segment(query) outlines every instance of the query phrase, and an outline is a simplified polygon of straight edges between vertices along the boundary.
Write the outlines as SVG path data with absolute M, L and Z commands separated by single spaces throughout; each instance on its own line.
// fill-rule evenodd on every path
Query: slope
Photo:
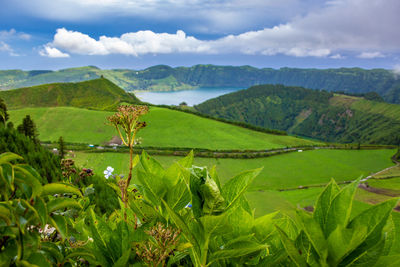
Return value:
M 265 149 L 316 144 L 315 142 L 290 136 L 280 136 L 254 131 L 248 129 L 182 112 L 163 108 L 152 107 L 147 115 L 142 118 L 150 125 L 137 134 L 143 139 L 142 146 L 171 147 L 202 148 L 215 149 Z M 62 135 L 67 142 L 102 144 L 111 140 L 116 135 L 114 127 L 105 125 L 107 116 L 111 116 L 112 112 L 90 110 L 68 107 L 58 107 L 54 108 L 28 108 L 10 111 L 10 120 L 16 125 L 21 123 L 22 118 L 28 114 L 32 117 L 38 128 L 40 141 L 56 141 Z
M 4 91 L 0 91 L 0 98 L 3 98 L 9 109 L 16 109 L 26 107 L 45 107 L 68 106 L 97 109 L 101 110 L 112 109 L 122 102 L 135 103 L 140 103 L 140 101 L 132 94 L 127 93 L 122 89 L 106 79 L 102 78 L 93 80 L 76 83 L 61 83 L 49 84 Z
M 325 141 L 348 142 L 356 142 L 382 144 L 397 144 L 400 130 L 400 106 L 381 102 L 370 101 L 363 98 L 337 94 L 325 91 L 319 91 L 297 87 L 291 87 L 280 85 L 260 85 L 212 99 L 200 104 L 195 107 L 198 111 L 214 116 L 241 121 L 264 127 L 288 131 L 290 133 L 320 139 Z

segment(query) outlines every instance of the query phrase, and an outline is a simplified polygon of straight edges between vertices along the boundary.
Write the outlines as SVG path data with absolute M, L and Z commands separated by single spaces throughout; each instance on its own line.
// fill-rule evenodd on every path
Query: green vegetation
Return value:
M 200 112 L 219 117 L 249 123 L 263 127 L 282 130 L 292 134 L 320 139 L 325 141 L 382 144 L 397 144 L 400 130 L 400 106 L 392 104 L 371 101 L 358 97 L 334 94 L 326 91 L 318 91 L 297 87 L 289 87 L 281 85 L 260 85 L 209 100 L 194 107 Z
M 352 214 L 353 199 L 359 180 L 341 188 L 332 180 L 324 189 L 316 201 L 315 210 L 311 213 L 298 209 L 293 218 L 278 212 L 270 213 L 256 218 L 245 196 L 246 191 L 261 170 L 259 169 L 242 172 L 222 184 L 216 170 L 193 166 L 193 153 L 165 169 L 154 159 L 144 152 L 127 165 L 135 167 L 140 164 L 135 177 L 139 184 L 130 186 L 129 180 L 113 175 L 111 168 L 102 183 L 116 193 L 105 196 L 109 202 L 119 200 L 120 205 L 107 212 L 96 210 L 99 201 L 97 188 L 87 184 L 86 178 L 94 177 L 91 171 L 85 171 L 79 174 L 80 179 L 72 172 L 64 175 L 64 183 L 44 184 L 40 176 L 26 165 L 14 163 L 23 158 L 11 153 L 0 154 L 0 164 L 2 175 L 0 181 L 0 200 L 2 201 L 0 219 L 4 223 L 0 235 L 0 265 L 39 266 L 64 265 L 83 266 L 87 265 L 114 266 L 146 265 L 151 266 L 228 266 L 234 264 L 242 266 L 310 266 L 349 266 L 354 263 L 372 266 L 378 263 L 384 266 L 396 266 L 399 255 L 392 247 L 396 232 L 391 212 L 399 199 L 392 199 L 366 209 L 360 213 Z
M 363 197 L 363 184 L 359 186 L 360 178 L 394 164 L 390 158 L 396 150 L 338 150 L 318 149 L 250 160 L 198 158 L 195 163 L 208 167 L 195 167 L 192 151 L 185 158 L 158 156 L 160 163 L 145 152 L 134 157 L 133 148 L 140 134 L 143 144 L 149 139 L 157 147 L 194 145 L 247 149 L 264 145 L 275 147 L 316 143 L 289 136 L 271 135 L 173 110 L 153 107 L 148 115 L 146 106 L 121 106 L 116 114 L 104 111 L 94 111 L 69 107 L 23 109 L 43 122 L 49 111 L 54 117 L 57 112 L 68 111 L 72 115 L 79 111 L 84 128 L 79 128 L 65 120 L 52 121 L 53 125 L 62 125 L 64 133 L 57 135 L 65 137 L 69 130 L 78 132 L 80 141 L 94 133 L 87 120 L 101 121 L 98 115 L 107 116 L 123 143 L 129 147 L 129 153 L 104 153 L 73 152 L 67 156 L 76 156 L 77 165 L 84 168 L 76 168 L 72 159 L 63 159 L 60 166 L 62 173 L 58 183 L 51 183 L 24 162 L 23 157 L 7 152 L 0 155 L 0 265 L 11 266 L 199 266 L 349 266 L 353 264 L 396 266 L 400 244 L 393 239 L 400 234 L 395 227 L 400 225 L 400 218 L 392 215 L 392 210 L 397 204 L 398 198 L 393 198 L 374 206 L 364 205 L 353 200 L 358 186 L 357 200 Z M 21 144 L 28 156 L 39 143 L 21 135 L 27 143 Z M 4 135 L 18 135 L 12 128 L 3 124 Z M 17 140 L 3 140 L 3 146 L 16 146 Z M 18 113 L 21 120 L 26 115 L 16 110 L 11 112 L 10 117 Z M 331 177 L 348 184 L 340 187 Z M 46 165 L 50 169 L 58 167 Z M 396 168 L 386 169 L 393 172 Z
M 54 181 L 59 181 L 61 177 L 60 163 L 60 159 L 45 148 L 41 146 L 41 145 L 22 134 L 11 128 L 5 128 L 0 126 L 0 153 L 9 152 L 16 153 L 24 157 L 25 161 L 37 170 L 38 173 L 49 182 Z
M 133 104 L 141 102 L 132 94 L 129 94 L 117 86 L 106 79 L 102 78 L 99 79 L 76 83 L 66 83 L 48 84 L 18 89 L 14 90 L 0 91 L 0 97 L 4 99 L 9 109 L 16 109 L 30 107 L 52 107 L 67 106 L 105 110 L 113 110 L 122 103 L 126 102 Z
M 320 191 L 313 188 L 283 192 L 277 190 L 282 189 L 295 189 L 300 186 L 305 187 L 316 185 L 327 184 L 331 178 L 340 181 L 348 181 L 367 176 L 380 170 L 393 165 L 390 159 L 395 150 L 322 150 L 318 150 L 290 153 L 266 158 L 250 159 L 226 159 L 196 158 L 194 162 L 197 166 L 206 166 L 210 168 L 215 165 L 217 170 L 220 175 L 221 183 L 226 183 L 226 179 L 249 168 L 253 169 L 263 167 L 263 169 L 249 188 L 247 195 L 251 204 L 256 210 L 256 214 L 260 215 L 273 210 L 282 210 L 282 205 L 289 208 L 288 201 L 294 205 L 301 202 L 290 198 L 295 194 L 302 198 L 304 193 L 308 195 L 307 205 L 311 205 Z M 118 174 L 128 175 L 128 168 L 123 164 L 129 160 L 129 153 L 96 153 L 74 152 L 76 164 L 81 167 L 91 168 L 96 173 L 102 173 L 108 166 L 112 166 Z M 165 168 L 181 158 L 166 156 L 154 156 Z M 270 201 L 277 205 L 269 205 Z
M 203 148 L 216 149 L 252 149 L 256 150 L 306 145 L 319 144 L 319 142 L 302 139 L 290 136 L 279 136 L 255 131 L 182 112 L 163 108 L 151 107 L 151 112 L 143 117 L 149 126 L 141 131 L 137 136 L 142 138 L 141 146 Z M 14 124 L 19 123 L 28 113 L 36 123 L 42 141 L 57 141 L 59 137 L 63 136 L 65 142 L 100 144 L 108 142 L 117 135 L 112 127 L 104 127 L 107 117 L 113 114 L 112 112 L 90 110 L 67 107 L 60 107 L 56 108 L 29 108 L 10 111 L 10 119 Z
M 125 69 L 103 70 L 92 66 L 77 68 L 66 69 L 58 71 L 30 71 L 12 70 L 0 71 L 0 88 L 9 89 L 58 82 L 78 82 L 98 78 L 103 76 L 127 91 L 140 90 L 169 91 L 174 90 L 191 89 L 197 87 L 236 87 L 241 88 L 261 84 L 283 84 L 289 86 L 302 86 L 307 88 L 332 91 L 340 91 L 352 94 L 361 94 L 368 98 L 378 99 L 372 95 L 365 94 L 373 91 L 383 97 L 385 101 L 392 103 L 400 103 L 400 81 L 391 70 L 377 69 L 368 70 L 357 68 L 323 69 L 301 69 L 289 68 L 273 69 L 269 68 L 259 69 L 248 66 L 235 67 L 231 66 L 199 65 L 191 67 L 180 67 L 174 68 L 163 65 L 159 65 L 142 70 L 129 70 Z

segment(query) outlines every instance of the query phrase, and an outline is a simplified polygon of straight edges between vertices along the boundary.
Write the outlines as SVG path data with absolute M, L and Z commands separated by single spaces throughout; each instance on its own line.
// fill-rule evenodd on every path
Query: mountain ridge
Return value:
M 313 68 L 307 69 L 285 67 L 280 69 L 266 68 L 257 68 L 250 66 L 220 66 L 210 65 L 195 65 L 191 67 L 172 67 L 165 65 L 152 66 L 143 70 L 116 69 L 104 70 L 91 66 L 64 69 L 57 71 L 48 71 L 44 70 L 32 71 L 12 70 L 0 71 L 0 89 L 6 89 L 31 86 L 47 83 L 60 82 L 76 82 L 98 78 L 103 76 L 127 91 L 141 90 L 152 91 L 169 91 L 191 89 L 198 87 L 248 87 L 261 84 L 281 84 L 289 86 L 299 86 L 314 89 L 332 91 L 342 91 L 346 93 L 362 93 L 375 92 L 382 96 L 387 103 L 400 103 L 400 80 L 392 70 L 380 69 L 342 68 L 318 69 Z

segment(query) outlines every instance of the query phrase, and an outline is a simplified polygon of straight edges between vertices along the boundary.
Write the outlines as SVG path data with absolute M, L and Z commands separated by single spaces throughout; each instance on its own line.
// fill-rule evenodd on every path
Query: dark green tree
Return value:
M 63 158 L 65 157 L 65 144 L 62 136 L 61 135 L 58 141 L 59 149 L 59 155 L 62 159 Z
M 30 138 L 30 139 L 34 141 L 38 141 L 37 137 L 38 135 L 35 123 L 33 121 L 30 116 L 31 115 L 26 115 L 26 116 L 23 120 L 22 124 L 17 127 L 18 132 L 19 132 Z
M 4 125 L 5 127 L 6 123 L 6 122 L 9 118 L 9 114 L 7 113 L 7 109 L 6 104 L 5 104 L 3 99 L 1 97 L 0 99 L 0 124 Z

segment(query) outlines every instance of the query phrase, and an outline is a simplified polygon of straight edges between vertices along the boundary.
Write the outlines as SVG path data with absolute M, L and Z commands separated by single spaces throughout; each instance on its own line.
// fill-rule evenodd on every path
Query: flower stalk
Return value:
M 146 122 L 139 121 L 140 116 L 145 115 L 148 111 L 148 106 L 143 106 L 121 105 L 115 114 L 107 118 L 110 125 L 114 126 L 117 131 L 119 136 L 122 140 L 123 144 L 129 147 L 130 156 L 129 167 L 129 172 L 127 180 L 123 187 L 121 187 L 121 195 L 122 201 L 126 208 L 128 203 L 128 188 L 130 184 L 132 178 L 133 160 L 133 149 L 135 142 L 135 138 L 138 131 L 146 126 Z M 135 229 L 137 223 L 135 217 Z M 126 211 L 124 214 L 126 221 Z

